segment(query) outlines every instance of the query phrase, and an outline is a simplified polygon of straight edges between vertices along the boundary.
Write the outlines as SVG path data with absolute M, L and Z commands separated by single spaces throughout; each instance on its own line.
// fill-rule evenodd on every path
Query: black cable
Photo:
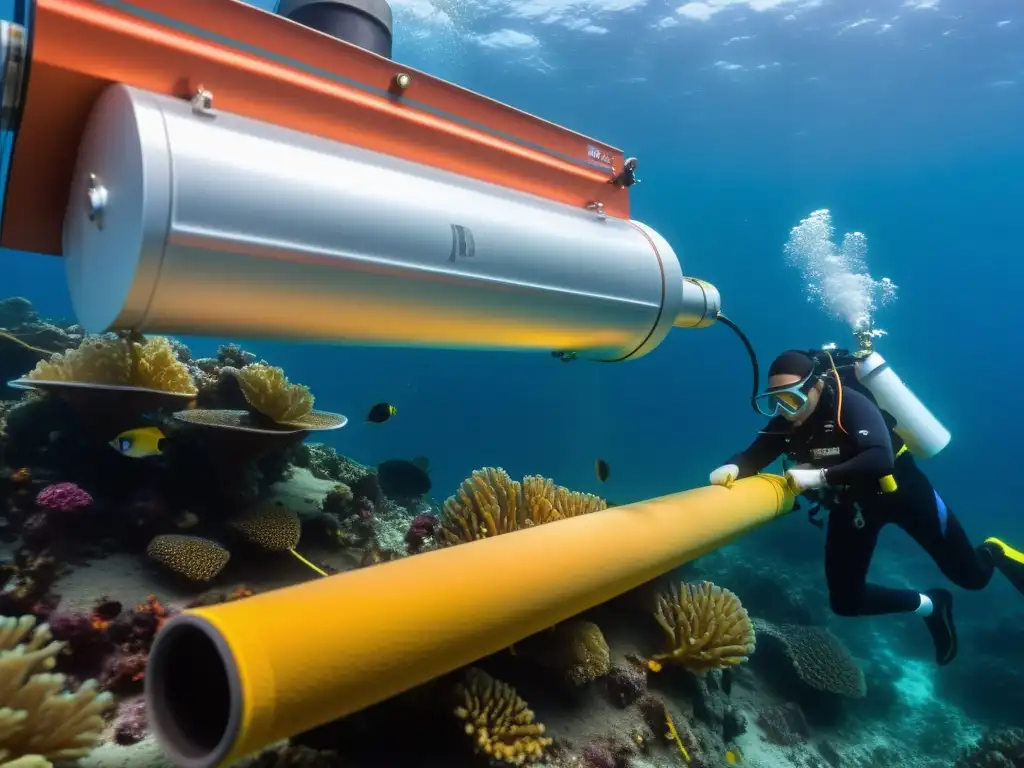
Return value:
M 759 366 L 755 351 L 752 345 L 747 337 L 737 325 L 723 314 L 719 313 L 717 316 L 717 320 L 731 329 L 739 338 L 746 348 L 751 363 L 753 375 L 753 382 L 750 400 L 751 407 L 757 412 L 760 413 L 756 405 L 756 399 L 760 389 L 759 376 Z

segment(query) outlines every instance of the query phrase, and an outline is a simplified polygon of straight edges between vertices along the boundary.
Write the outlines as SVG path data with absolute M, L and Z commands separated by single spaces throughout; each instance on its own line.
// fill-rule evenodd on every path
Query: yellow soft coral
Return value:
M 513 765 L 521 765 L 540 761 L 552 740 L 543 736 L 546 727 L 534 721 L 534 714 L 511 686 L 495 680 L 478 668 L 470 668 L 466 673 L 464 684 L 458 686 L 457 692 L 462 704 L 455 709 L 456 716 L 465 722 L 465 732 L 474 738 L 475 750 L 491 759 Z
M 103 337 L 89 337 L 83 341 L 79 347 L 51 355 L 49 359 L 39 361 L 33 369 L 24 378 L 31 380 L 83 383 L 111 386 L 128 386 L 131 380 L 132 364 L 125 341 L 117 338 Z
M 152 337 L 141 341 L 129 341 L 114 337 L 89 337 L 77 348 L 53 355 L 47 360 L 40 361 L 26 376 L 27 380 L 145 388 L 176 394 L 196 395 L 197 389 L 187 367 L 178 359 L 170 342 L 166 337 Z
M 103 713 L 112 708 L 114 703 L 109 693 L 98 693 L 96 680 L 88 680 L 74 693 L 64 692 L 65 675 L 47 673 L 55 666 L 55 658 L 66 644 L 53 641 L 47 625 L 36 627 L 35 617 L 25 616 L 20 618 L 0 617 L 0 768 L 52 768 L 51 760 L 66 761 L 86 756 L 99 742 L 104 723 Z
M 611 656 L 608 644 L 599 626 L 588 620 L 572 619 L 533 635 L 516 645 L 516 655 L 526 658 L 563 675 L 567 681 L 575 685 L 583 685 L 608 673 L 611 665 Z
M 752 622 L 735 594 L 708 582 L 697 584 L 679 584 L 658 596 L 654 616 L 666 633 L 671 650 L 667 653 L 654 656 L 655 661 L 668 661 L 679 664 L 699 674 L 712 670 L 734 666 L 745 661 L 755 648 L 755 636 Z
M 246 400 L 251 407 L 275 423 L 281 424 L 300 423 L 313 412 L 314 398 L 308 387 L 289 382 L 282 368 L 262 363 L 254 363 L 239 369 L 225 367 L 224 372 L 233 375 L 238 382 Z
M 527 476 L 522 483 L 513 480 L 503 468 L 486 467 L 475 471 L 462 484 L 456 495 L 448 498 L 443 507 L 439 532 L 436 538 L 441 546 L 450 546 L 583 514 L 606 509 L 608 503 L 595 495 L 571 491 L 555 484 L 552 480 L 537 476 Z
M 131 381 L 132 386 L 151 389 L 166 392 L 192 395 L 197 394 L 198 390 L 187 367 L 179 360 L 169 340 L 165 337 L 158 336 L 147 339 L 143 342 L 132 342 L 131 354 L 133 367 Z

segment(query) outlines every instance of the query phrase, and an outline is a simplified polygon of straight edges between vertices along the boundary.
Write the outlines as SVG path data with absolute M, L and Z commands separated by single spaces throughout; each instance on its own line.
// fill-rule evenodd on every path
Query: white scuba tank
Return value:
M 950 433 L 904 383 L 879 353 L 874 351 L 855 365 L 856 377 L 874 396 L 880 408 L 892 415 L 896 422 L 895 432 L 901 437 L 915 457 L 925 459 L 933 457 L 943 450 L 951 438 Z

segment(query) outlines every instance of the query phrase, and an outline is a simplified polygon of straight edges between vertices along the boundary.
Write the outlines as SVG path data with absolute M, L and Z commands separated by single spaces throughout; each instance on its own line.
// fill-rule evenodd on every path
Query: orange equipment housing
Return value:
M 273 14 L 232 0 L 32 0 L 28 74 L 6 188 L 0 247 L 62 256 L 62 227 L 80 139 L 94 102 L 107 85 L 120 83 L 189 100 L 201 86 L 215 94 L 217 109 L 406 159 L 578 207 L 600 203 L 606 216 L 629 219 L 628 189 L 612 182 L 625 166 L 622 152 L 602 143 Z

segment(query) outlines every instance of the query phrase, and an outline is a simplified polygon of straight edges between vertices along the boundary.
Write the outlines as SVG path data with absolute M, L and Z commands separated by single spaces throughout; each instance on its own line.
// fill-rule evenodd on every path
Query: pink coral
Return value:
M 90 494 L 74 483 L 64 482 L 46 486 L 36 497 L 36 504 L 43 509 L 63 513 L 72 513 L 88 507 L 92 504 L 93 500 Z

